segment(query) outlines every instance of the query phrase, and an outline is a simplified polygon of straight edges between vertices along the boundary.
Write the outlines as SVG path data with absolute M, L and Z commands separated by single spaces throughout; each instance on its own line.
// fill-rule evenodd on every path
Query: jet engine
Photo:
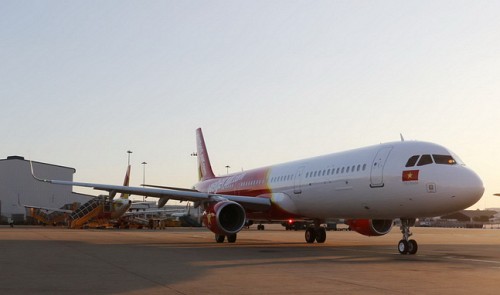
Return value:
M 235 202 L 226 200 L 210 204 L 205 210 L 203 214 L 203 222 L 206 227 L 210 230 L 216 234 L 225 236 L 235 234 L 241 230 L 245 224 L 246 220 L 246 216 L 244 208 L 239 204 Z
M 355 219 L 346 221 L 346 224 L 348 224 L 351 230 L 355 231 L 363 235 L 368 236 L 380 236 L 389 233 L 391 229 L 393 224 L 393 220 L 386 220 L 380 219 L 382 220 L 362 219 Z

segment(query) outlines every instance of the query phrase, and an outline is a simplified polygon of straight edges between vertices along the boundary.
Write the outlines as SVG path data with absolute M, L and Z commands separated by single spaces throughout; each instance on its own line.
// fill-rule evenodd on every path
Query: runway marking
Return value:
M 474 262 L 485 263 L 492 264 L 496 264 L 500 265 L 500 261 L 486 260 L 479 259 L 463 258 L 451 256 L 447 256 L 443 258 L 454 260 L 467 261 Z

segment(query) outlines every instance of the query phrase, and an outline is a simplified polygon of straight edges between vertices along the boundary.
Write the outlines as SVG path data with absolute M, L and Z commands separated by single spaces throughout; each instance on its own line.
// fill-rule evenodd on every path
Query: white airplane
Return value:
M 323 243 L 326 239 L 326 230 L 320 226 L 326 219 L 335 218 L 345 219 L 352 229 L 366 236 L 378 236 L 386 234 L 391 230 L 394 219 L 400 219 L 403 238 L 397 243 L 400 254 L 416 254 L 418 247 L 416 241 L 408 238 L 412 235 L 410 229 L 417 217 L 434 217 L 467 208 L 477 202 L 484 192 L 483 183 L 476 173 L 466 167 L 451 151 L 437 144 L 413 141 L 393 142 L 342 152 L 216 177 L 212 169 L 201 129 L 196 129 L 199 181 L 193 190 L 186 189 L 134 187 L 40 179 L 42 181 L 54 184 L 88 187 L 113 193 L 120 192 L 159 198 L 159 208 L 170 199 L 194 202 L 204 208 L 203 224 L 214 233 L 217 242 L 235 242 L 237 234 L 244 226 L 247 220 L 276 220 L 301 219 L 314 221 L 314 225 L 305 231 L 306 243 Z

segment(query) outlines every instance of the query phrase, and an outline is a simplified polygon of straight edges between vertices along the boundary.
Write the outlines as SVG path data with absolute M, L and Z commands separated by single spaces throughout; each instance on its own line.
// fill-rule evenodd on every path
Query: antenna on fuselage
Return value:
M 403 143 L 405 141 L 403 136 L 401 132 L 400 134 L 400 138 Z

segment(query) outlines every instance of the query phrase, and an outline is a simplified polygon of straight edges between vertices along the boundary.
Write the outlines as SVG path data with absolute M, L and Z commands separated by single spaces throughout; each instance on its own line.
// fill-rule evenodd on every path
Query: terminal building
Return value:
M 32 177 L 31 172 L 30 162 L 19 156 L 11 156 L 0 160 L 0 209 L 1 223 L 5 223 L 9 220 L 13 220 L 16 224 L 23 224 L 29 219 L 27 210 L 23 205 L 53 208 L 60 208 L 67 204 L 77 203 L 84 203 L 88 201 L 90 196 L 72 192 L 72 186 L 56 185 L 44 183 L 36 180 Z M 37 176 L 41 178 L 73 181 L 73 176 L 77 169 L 68 167 L 38 162 L 33 162 L 33 167 Z

